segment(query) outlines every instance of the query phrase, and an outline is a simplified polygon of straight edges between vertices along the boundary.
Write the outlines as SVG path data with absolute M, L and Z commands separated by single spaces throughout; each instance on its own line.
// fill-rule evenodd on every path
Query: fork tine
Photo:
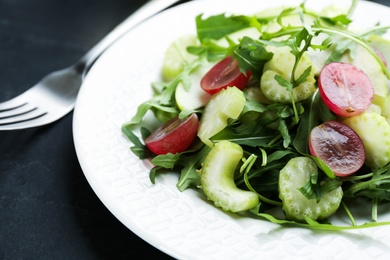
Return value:
M 27 102 L 20 105 L 13 107 L 11 107 L 0 109 L 0 120 L 16 116 L 25 114 L 37 108 L 35 107 L 31 107 Z
M 67 96 L 77 96 L 72 92 L 63 93 L 59 97 L 55 91 L 45 89 L 44 81 L 41 82 L 13 99 L 0 103 L 0 131 L 5 130 L 13 130 L 34 127 L 44 125 L 52 122 L 60 118 L 72 110 L 74 105 L 75 100 L 67 97 Z M 61 88 L 68 90 L 65 85 Z
M 31 121 L 40 118 L 48 113 L 41 109 L 33 102 L 35 97 L 35 92 L 28 94 L 29 92 L 33 92 L 34 87 L 27 91 L 16 97 L 10 100 L 0 103 L 0 130 L 15 129 L 21 127 L 17 127 L 28 122 L 31 123 Z M 31 99 L 31 96 L 33 100 L 29 100 L 31 102 L 25 101 Z
M 13 129 L 11 130 L 18 129 L 22 129 L 27 124 L 31 127 L 42 125 L 46 124 L 44 123 L 38 123 L 38 119 L 40 119 L 46 115 L 47 114 L 45 111 L 44 113 L 27 117 L 19 118 L 15 120 L 10 120 L 0 121 L 0 130 L 6 130 Z
M 24 106 L 28 103 L 23 103 L 21 104 L 16 106 L 10 107 L 9 106 L 7 107 L 3 105 L 4 108 L 0 108 L 0 113 L 1 113 L 14 110 Z M 0 103 L 1 106 L 4 103 Z
M 27 104 L 29 99 L 26 93 L 30 92 L 33 87 L 31 88 L 19 95 L 13 98 L 3 102 L 0 102 L 0 112 L 2 112 L 18 108 Z
M 41 105 L 38 98 L 42 95 L 41 88 L 38 84 L 23 93 L 7 101 L 0 103 L 0 130 L 17 129 L 12 126 L 16 126 L 22 123 L 30 122 L 35 119 L 39 118 L 47 114 L 46 109 L 42 110 Z
M 47 112 L 40 109 L 38 107 L 31 106 L 25 105 L 17 108 L 8 110 L 4 112 L 0 112 L 0 127 L 25 122 L 37 119 L 47 114 Z

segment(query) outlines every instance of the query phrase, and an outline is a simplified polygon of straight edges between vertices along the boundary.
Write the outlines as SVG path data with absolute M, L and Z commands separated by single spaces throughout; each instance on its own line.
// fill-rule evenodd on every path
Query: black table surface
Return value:
M 0 259 L 123 259 L 138 258 L 149 259 L 153 258 L 166 259 L 171 258 L 156 249 L 134 234 L 117 220 L 100 201 L 87 182 L 80 167 L 75 151 L 72 133 L 72 112 L 60 120 L 47 126 L 31 129 L 0 132 Z M 66 67 L 74 62 L 122 20 L 146 2 L 146 0 L 0 0 L 0 102 L 7 100 L 23 92 L 51 71 Z M 376 1 L 390 6 L 390 0 Z
M 84 177 L 75 152 L 72 133 L 72 112 L 60 120 L 50 125 L 34 129 L 0 132 L 0 259 L 130 259 L 140 255 L 144 259 L 169 259 L 169 257 L 144 241 L 134 234 L 115 218 L 99 200 Z M 0 0 L 0 102 L 7 100 L 26 90 L 49 72 L 66 67 L 74 62 L 119 23 L 147 1 L 144 0 Z

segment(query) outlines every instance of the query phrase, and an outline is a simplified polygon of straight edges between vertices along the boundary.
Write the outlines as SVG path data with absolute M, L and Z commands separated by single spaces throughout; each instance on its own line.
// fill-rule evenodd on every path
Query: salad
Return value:
M 150 171 L 150 179 L 154 184 L 156 175 L 174 171 L 179 174 L 177 186 L 180 191 L 190 188 L 198 189 L 218 207 L 231 212 L 246 212 L 278 224 L 294 225 L 316 229 L 339 230 L 369 227 L 390 224 L 379 219 L 378 206 L 390 200 L 390 96 L 387 84 L 390 74 L 387 68 L 389 42 L 382 36 L 390 27 L 380 25 L 363 30 L 350 28 L 352 13 L 358 2 L 353 0 L 348 10 L 329 7 L 318 13 L 307 9 L 304 2 L 299 6 L 268 9 L 252 15 L 222 14 L 206 17 L 199 13 L 195 20 L 197 34 L 181 36 L 167 48 L 162 67 L 162 82 L 152 84 L 155 95 L 139 106 L 136 115 L 122 126 L 122 131 L 134 145 L 130 149 L 141 159 L 150 159 L 154 166 Z M 350 205 L 362 204 L 360 210 L 371 211 L 371 222 L 357 224 Z M 328 219 L 337 212 L 345 213 L 352 224 L 345 226 L 333 226 Z M 145 116 L 151 112 L 160 125 L 157 129 L 149 129 L 144 125 Z

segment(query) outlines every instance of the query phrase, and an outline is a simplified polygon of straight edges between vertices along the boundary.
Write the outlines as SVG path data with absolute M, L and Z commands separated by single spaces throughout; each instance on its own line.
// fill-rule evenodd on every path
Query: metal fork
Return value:
M 168 8 L 182 0 L 151 0 L 126 19 L 120 24 L 97 44 L 78 61 L 70 67 L 50 73 L 35 85 L 20 95 L 10 100 L 0 103 L 0 130 L 12 130 L 36 127 L 54 122 L 68 113 L 73 109 L 80 87 L 85 76 L 93 64 L 104 51 L 128 31 L 146 19 Z

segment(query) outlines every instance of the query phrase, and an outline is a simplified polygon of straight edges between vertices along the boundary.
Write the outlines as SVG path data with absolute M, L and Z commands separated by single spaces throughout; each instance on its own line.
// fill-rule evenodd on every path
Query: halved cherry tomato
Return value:
M 354 173 L 361 168 L 365 160 L 365 151 L 363 143 L 359 136 L 348 126 L 340 122 L 331 120 L 313 128 L 310 134 L 309 141 L 309 146 L 311 155 L 319 157 L 326 165 L 332 169 L 335 175 L 340 177 L 347 176 Z
M 370 80 L 364 72 L 351 64 L 339 62 L 328 63 L 321 71 L 318 80 L 319 91 L 322 98 L 327 107 L 336 114 L 342 116 L 351 116 L 356 115 L 366 110 L 372 102 L 374 94 L 374 90 Z
M 214 94 L 220 91 L 220 90 L 229 86 L 234 86 L 240 89 L 244 88 L 248 82 L 251 75 L 250 71 L 247 71 L 246 74 L 242 73 L 239 68 L 238 61 L 232 58 L 232 56 L 228 56 L 219 62 L 208 71 L 204 76 L 201 81 L 200 85 L 203 90 L 210 94 Z
M 145 140 L 145 144 L 153 153 L 158 155 L 161 154 L 173 153 L 173 154 L 185 151 L 193 142 L 197 135 L 197 133 L 199 122 L 197 115 L 194 113 L 189 116 L 185 118 L 181 119 L 178 117 L 173 118 L 163 125 L 157 129 L 149 136 Z

